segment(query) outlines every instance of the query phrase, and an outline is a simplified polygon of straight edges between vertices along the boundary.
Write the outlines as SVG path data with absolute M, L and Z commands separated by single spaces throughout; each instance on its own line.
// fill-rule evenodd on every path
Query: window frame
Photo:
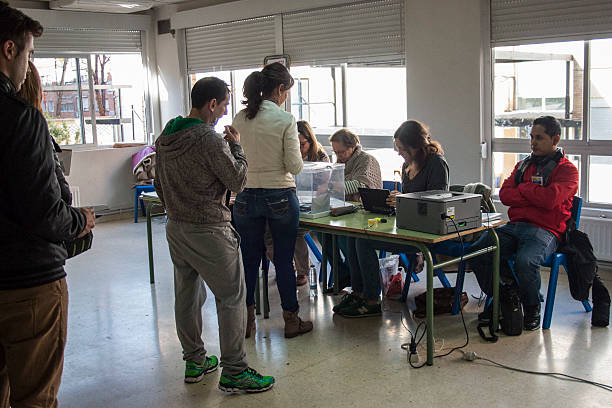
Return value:
M 83 98 L 82 93 L 84 89 L 79 92 L 79 107 L 75 107 L 74 113 L 79 109 L 81 126 L 80 131 L 83 138 L 85 137 L 85 126 L 83 113 L 86 112 L 90 118 L 92 129 L 92 142 L 86 142 L 75 144 L 67 144 L 62 146 L 68 149 L 75 149 L 106 148 L 113 145 L 100 144 L 98 140 L 96 122 L 97 110 L 94 101 L 96 101 L 95 94 L 95 87 L 89 84 L 93 84 L 91 58 L 94 55 L 103 53 L 94 51 L 86 52 L 65 52 L 43 51 L 35 50 L 34 61 L 38 58 L 54 58 L 77 59 L 82 58 L 87 61 L 88 77 L 88 93 L 87 97 Z M 145 75 L 145 83 L 143 85 L 143 89 L 144 113 L 145 117 L 142 121 L 144 126 L 145 134 L 145 138 L 142 143 L 146 145 L 151 144 L 152 140 L 151 126 L 152 126 L 150 105 L 149 82 L 149 76 Z M 116 55 L 127 54 L 125 55 L 138 54 L 145 74 L 148 68 L 146 62 L 147 61 L 144 48 L 137 52 L 105 52 L 104 54 Z M 84 109 L 83 103 L 86 99 L 88 102 L 88 109 Z M 81 88 L 81 82 L 79 79 L 78 83 Z
M 334 102 L 327 102 L 334 106 L 336 126 L 313 127 L 320 143 L 324 145 L 330 145 L 328 139 L 336 131 L 342 128 L 350 128 L 358 134 L 362 145 L 368 149 L 395 148 L 393 138 L 394 131 L 382 128 L 363 128 L 351 125 L 348 113 L 347 96 L 347 70 L 353 67 L 394 68 L 400 67 L 405 69 L 405 65 L 401 65 L 382 62 L 374 64 L 345 64 L 315 65 L 309 67 L 328 68 L 337 73 L 333 75 Z M 258 70 L 262 67 L 244 67 L 235 69 L 192 73 L 186 73 L 184 77 L 185 89 L 192 89 L 192 75 L 195 77 L 202 74 L 229 73 L 230 77 L 230 88 L 237 92 L 242 90 L 235 87 L 236 83 L 235 72 L 247 69 Z M 241 108 L 240 103 L 241 95 L 233 94 L 230 103 L 232 112 L 236 115 Z M 284 110 L 291 113 L 291 107 L 295 106 L 290 93 L 283 106 Z M 190 92 L 185 92 L 184 105 L 190 107 Z M 302 64 L 294 67 L 304 67 Z M 297 80 L 294 87 L 298 87 Z M 289 66 L 290 73 L 293 67 Z M 307 102 L 304 106 L 311 105 Z M 297 116 L 295 120 L 300 120 Z
M 612 140 L 590 140 L 590 102 L 591 52 L 590 48 L 591 40 L 583 38 L 584 50 L 584 65 L 583 86 L 582 107 L 583 113 L 580 139 L 574 140 L 562 140 L 560 146 L 564 148 L 566 154 L 580 156 L 580 173 L 581 177 L 579 191 L 584 200 L 583 208 L 585 214 L 608 217 L 612 217 L 612 203 L 601 203 L 588 201 L 589 193 L 589 172 L 591 156 L 612 156 Z M 491 125 L 489 134 L 487 138 L 491 145 L 491 153 L 487 159 L 485 175 L 490 184 L 493 180 L 493 156 L 495 152 L 514 153 L 530 153 L 530 146 L 527 139 L 501 138 L 495 138 L 495 96 L 495 51 L 493 46 L 489 46 L 491 77 L 489 82 L 490 86 L 491 102 L 488 107 Z M 555 39 L 548 39 L 542 43 L 549 43 L 571 41 L 577 41 L 573 39 L 568 39 L 559 38 Z M 612 41 L 612 34 L 608 38 Z

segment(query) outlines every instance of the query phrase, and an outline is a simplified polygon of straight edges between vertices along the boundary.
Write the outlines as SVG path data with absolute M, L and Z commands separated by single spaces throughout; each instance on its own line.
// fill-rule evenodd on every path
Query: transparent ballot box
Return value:
M 300 205 L 300 216 L 308 218 L 316 218 L 329 215 L 331 208 L 345 206 L 344 164 L 336 164 L 317 162 L 304 162 L 303 170 L 299 174 L 295 176 L 297 194 Z

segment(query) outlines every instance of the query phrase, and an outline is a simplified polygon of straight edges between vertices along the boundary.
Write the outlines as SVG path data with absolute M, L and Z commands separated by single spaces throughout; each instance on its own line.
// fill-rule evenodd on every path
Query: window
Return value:
M 70 103 L 62 103 L 61 106 L 61 112 L 74 112 L 74 104 L 69 102 Z
M 590 73 L 590 94 L 589 105 L 590 131 L 589 135 L 591 140 L 603 140 L 612 141 L 612 39 L 605 40 L 595 40 L 590 43 L 591 66 Z
M 526 140 L 529 136 L 531 122 L 538 116 L 549 115 L 557 117 L 562 125 L 562 138 L 560 145 L 566 151 L 566 157 L 576 165 L 580 174 L 579 194 L 589 202 L 605 207 L 612 205 L 612 194 L 607 186 L 606 174 L 612 170 L 612 39 L 524 45 L 494 48 L 494 120 L 492 178 L 492 185 L 498 190 L 517 162 L 528 155 L 531 147 Z
M 219 71 L 193 74 L 189 76 L 191 88 L 200 79 L 206 77 L 216 77 L 224 81 L 229 85 L 231 93 L 230 102 L 228 109 L 227 115 L 219 119 L 216 126 L 216 132 L 222 133 L 225 125 L 231 125 L 234 116 L 245 107 L 240 103 L 244 99 L 243 92 L 244 81 L 248 75 L 258 68 L 254 68 L 252 69 L 246 69 L 231 71 Z
M 291 71 L 296 81 L 291 94 L 291 111 L 296 118 L 309 121 L 317 134 L 329 135 L 338 128 L 349 127 L 359 135 L 376 136 L 390 136 L 406 118 L 406 82 L 405 67 L 362 67 L 349 65 L 344 67 L 344 75 L 342 66 L 320 67 L 292 67 Z M 376 100 L 377 107 L 374 114 L 371 101 Z M 343 88 L 347 93 L 343 96 Z M 344 109 L 343 101 L 347 101 Z
M 295 80 L 295 84 L 291 91 L 291 112 L 297 120 L 307 120 L 313 128 L 325 128 L 341 126 L 343 122 L 342 113 L 341 79 L 342 75 L 340 67 L 314 67 L 303 66 L 291 68 L 291 73 Z
M 367 67 L 344 65 L 332 65 L 328 66 L 291 66 L 290 71 L 295 81 L 290 94 L 290 111 L 297 120 L 307 120 L 321 141 L 327 144 L 326 139 L 338 129 L 346 126 L 360 136 L 363 146 L 368 149 L 384 148 L 370 151 L 379 159 L 383 179 L 393 179 L 395 170 L 401 168 L 403 161 L 392 148 L 393 144 L 392 135 L 402 122 L 406 120 L 406 81 L 405 68 L 398 66 L 377 66 Z M 210 76 L 219 77 L 231 86 L 232 97 L 227 115 L 218 120 L 216 132 L 222 132 L 224 125 L 232 124 L 232 119 L 243 107 L 243 86 L 247 76 L 261 67 L 254 68 L 229 71 L 219 71 L 189 74 L 189 82 L 191 87 L 201 78 Z M 342 107 L 346 100 L 346 110 Z
M 91 143 L 102 145 L 111 145 L 117 142 L 146 142 L 146 130 L 144 94 L 145 85 L 143 81 L 145 77 L 140 54 L 131 54 L 93 54 L 67 58 L 61 57 L 37 57 L 34 62 L 38 68 L 43 86 L 43 104 L 50 132 L 60 145 Z M 95 107 L 93 115 L 90 108 L 90 99 Z
M 46 114 L 50 112 L 54 112 L 54 101 L 50 100 L 48 101 L 44 101 L 43 104 L 43 109 L 45 114 Z

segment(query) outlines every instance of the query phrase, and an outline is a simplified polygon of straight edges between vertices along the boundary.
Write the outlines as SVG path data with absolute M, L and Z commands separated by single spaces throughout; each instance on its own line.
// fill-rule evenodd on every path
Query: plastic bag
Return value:
M 400 300 L 404 282 L 405 284 L 406 275 L 403 269 L 399 267 L 399 255 L 392 255 L 385 258 L 379 259 L 379 265 L 380 265 L 382 288 L 383 296 L 393 300 Z

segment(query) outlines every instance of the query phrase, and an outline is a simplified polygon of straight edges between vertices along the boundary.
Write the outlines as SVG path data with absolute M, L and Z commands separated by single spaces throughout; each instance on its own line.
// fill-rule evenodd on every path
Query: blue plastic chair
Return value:
M 551 324 L 553 310 L 559 271 L 559 267 L 563 266 L 567 274 L 567 260 L 565 254 L 558 252 L 553 252 L 541 265 L 550 268 L 550 275 L 546 298 L 545 310 L 543 320 L 542 329 L 549 329 Z M 582 199 L 578 196 L 574 196 L 572 203 L 571 217 L 575 219 L 576 223 L 575 229 L 578 229 L 580 220 L 582 203 Z M 592 307 L 588 301 L 583 301 L 582 304 L 586 312 L 592 312 Z M 510 262 L 512 269 L 513 267 L 513 262 Z
M 150 192 L 155 191 L 154 185 L 136 185 L 134 188 L 134 223 L 137 223 L 139 214 L 138 211 L 138 204 L 140 197 L 143 192 Z M 140 207 L 142 212 L 142 216 L 146 216 L 144 203 L 141 199 L 140 203 Z
M 567 273 L 567 260 L 565 254 L 558 252 L 554 252 L 543 262 L 541 266 L 550 267 L 550 276 L 547 291 L 545 308 L 542 329 L 546 330 L 550 328 L 559 272 L 559 267 L 562 265 Z M 461 263 L 459 268 L 456 287 L 455 296 L 452 313 L 454 314 L 458 313 L 459 309 L 458 303 L 460 298 L 460 294 L 462 290 L 465 273 L 465 264 Z M 575 219 L 576 223 L 576 230 L 579 226 L 582 203 L 582 199 L 578 196 L 574 196 L 572 203 L 571 217 Z M 583 301 L 582 304 L 586 312 L 592 312 L 592 307 L 588 301 Z M 514 260 L 510 258 L 509 263 L 512 270 L 514 265 Z M 466 243 L 466 254 L 469 248 Z

